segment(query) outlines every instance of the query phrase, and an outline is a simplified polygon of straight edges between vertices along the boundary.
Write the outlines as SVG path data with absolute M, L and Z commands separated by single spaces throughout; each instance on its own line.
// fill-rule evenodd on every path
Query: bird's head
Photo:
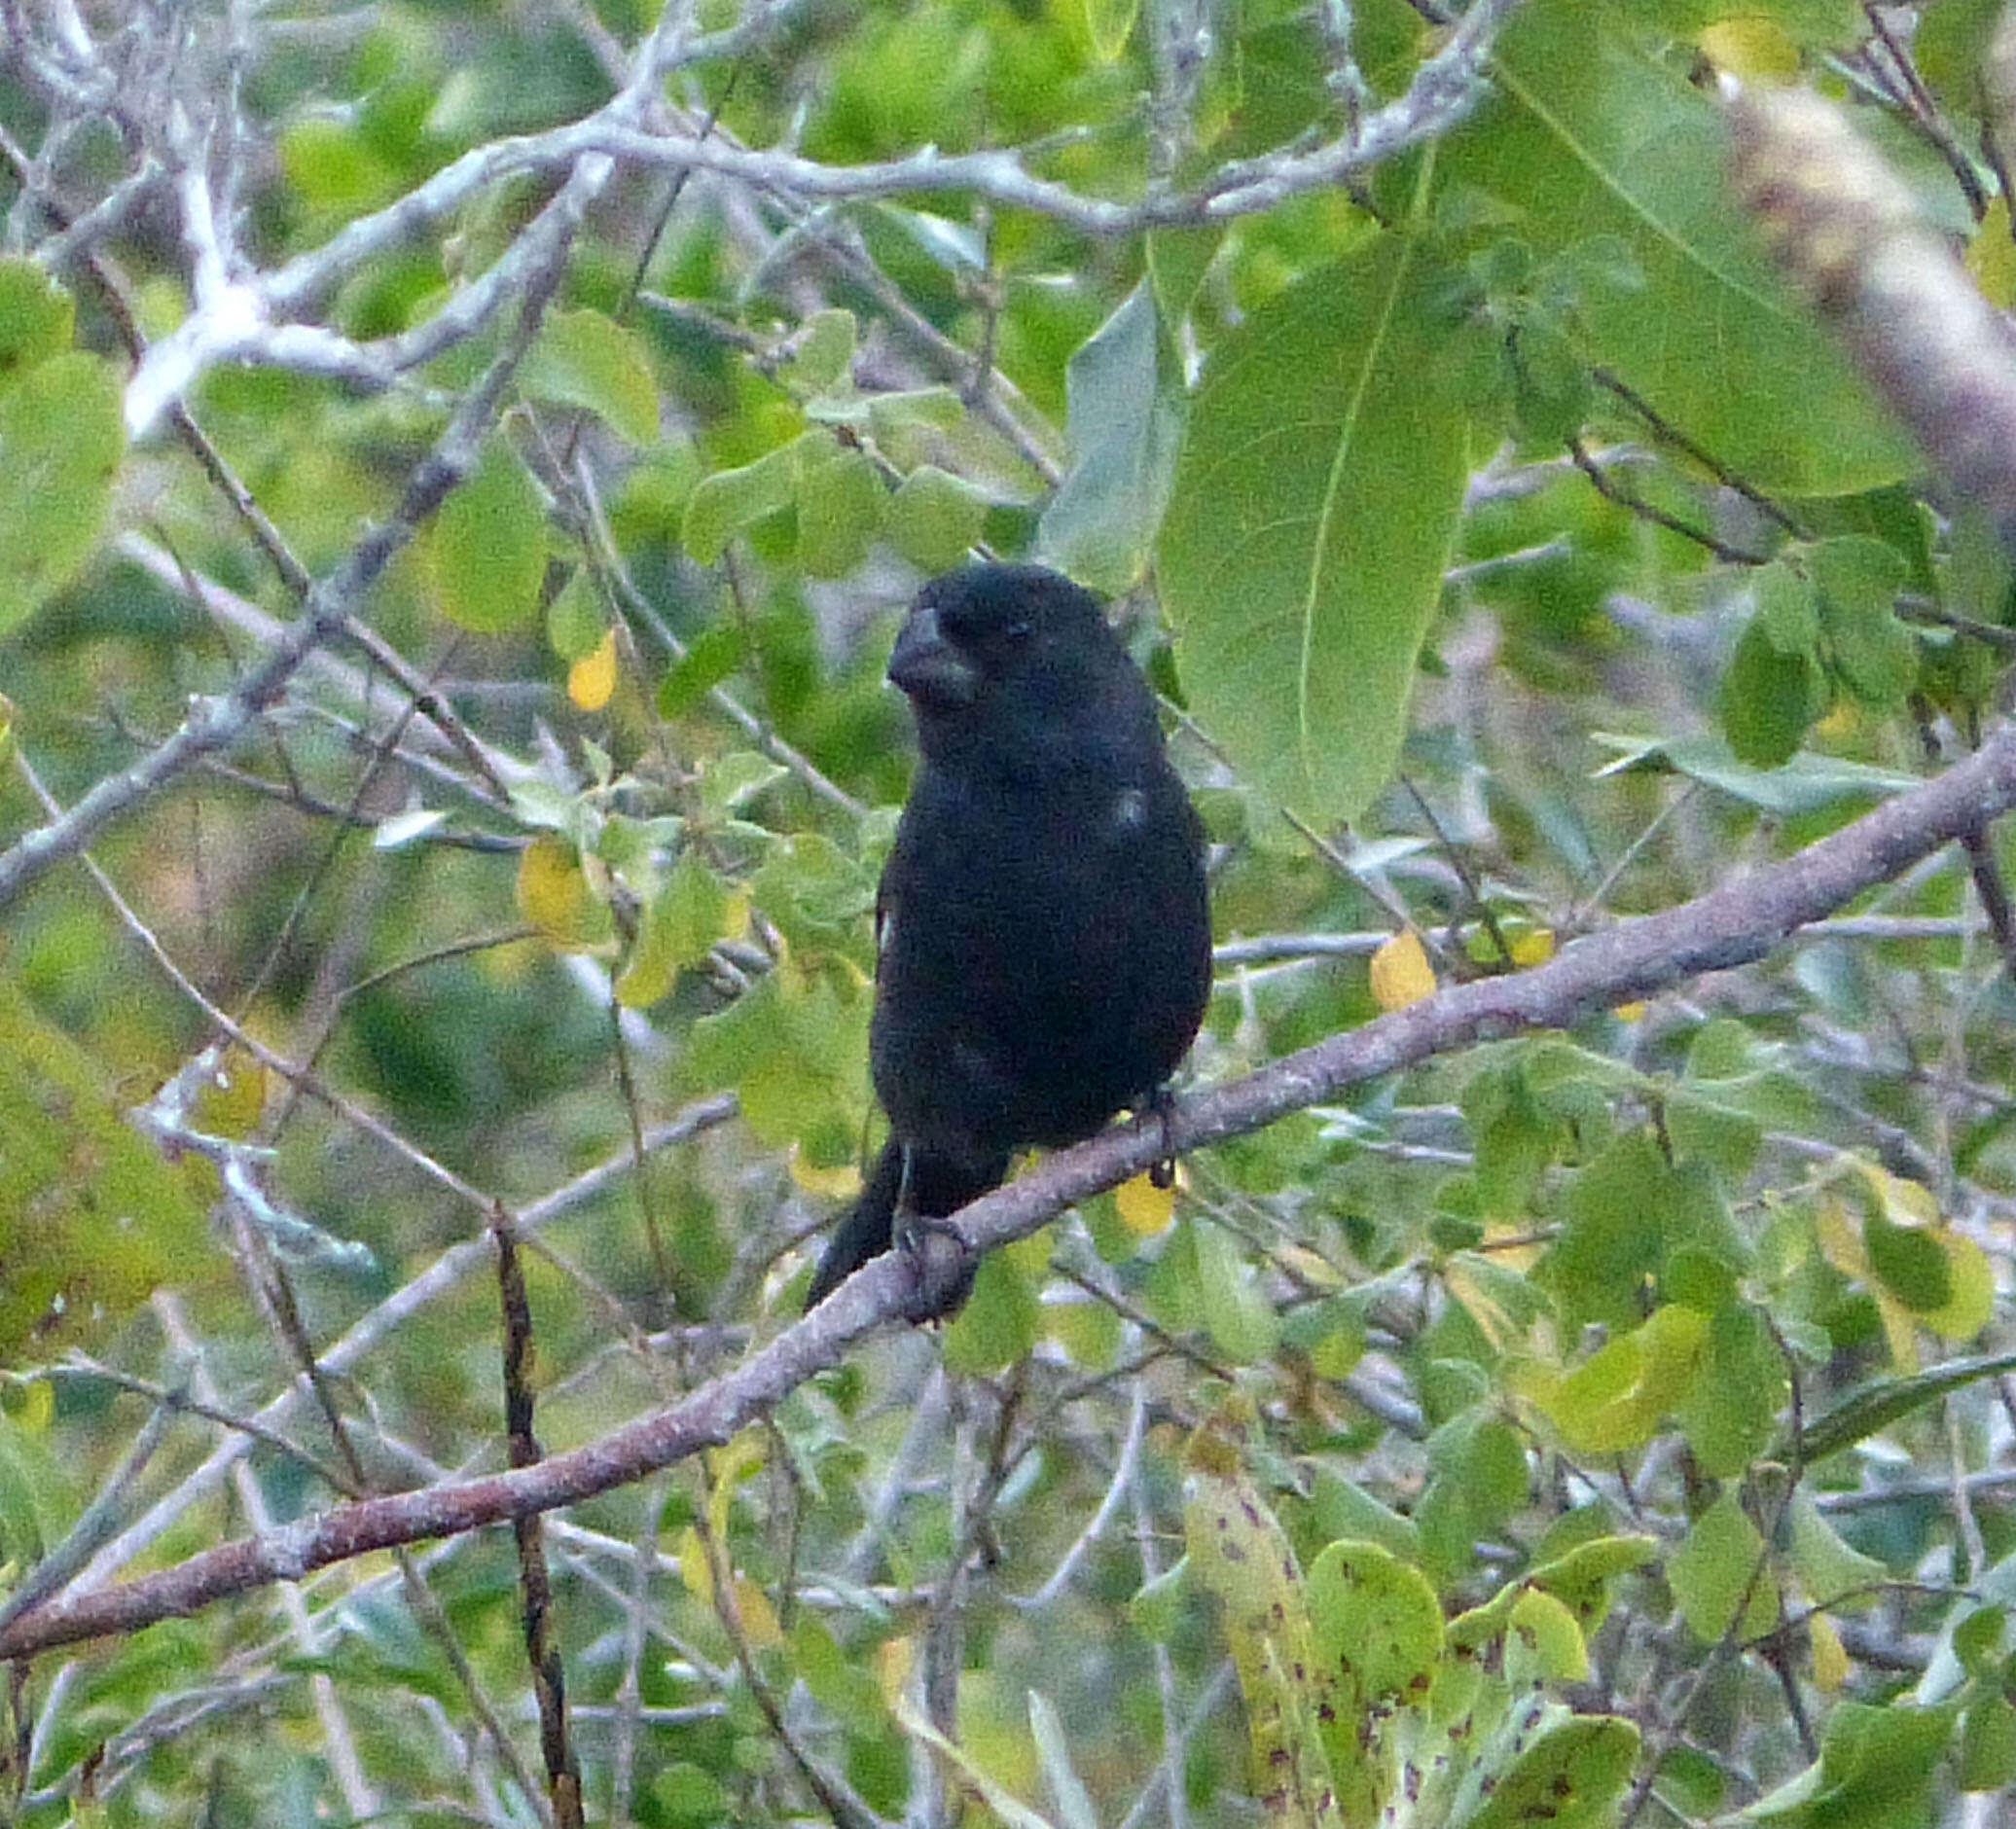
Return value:
M 927 752 L 942 732 L 1011 717 L 1026 726 L 1068 714 L 1106 691 L 1117 667 L 1133 672 L 1095 597 L 1063 576 L 1039 566 L 984 564 L 958 569 L 928 582 L 914 602 L 891 654 L 887 677 L 911 699 Z

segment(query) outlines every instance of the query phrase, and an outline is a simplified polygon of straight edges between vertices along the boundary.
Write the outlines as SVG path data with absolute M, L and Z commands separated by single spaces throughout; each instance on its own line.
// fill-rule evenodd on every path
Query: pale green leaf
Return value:
M 1358 813 L 1393 771 L 1421 643 L 1438 603 L 1469 466 L 1466 419 L 1437 384 L 1450 366 L 1442 275 L 1407 236 L 1388 233 L 1341 263 L 1309 275 L 1221 343 L 1194 405 L 1160 546 L 1160 580 L 1193 710 L 1242 771 L 1268 796 L 1327 827 Z

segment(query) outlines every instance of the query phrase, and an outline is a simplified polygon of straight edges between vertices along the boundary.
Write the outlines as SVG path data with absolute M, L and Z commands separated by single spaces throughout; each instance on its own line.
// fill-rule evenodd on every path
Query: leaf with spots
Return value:
M 1186 1485 L 1185 1532 L 1191 1577 L 1217 1599 L 1247 1711 L 1255 1789 L 1274 1821 L 1303 1829 L 1342 1829 L 1367 1819 L 1340 1810 L 1318 1719 L 1322 1707 L 1335 1705 L 1318 1689 L 1304 1583 L 1291 1547 L 1277 1519 L 1222 1443 L 1204 1437 L 1193 1453 L 1193 1466 Z

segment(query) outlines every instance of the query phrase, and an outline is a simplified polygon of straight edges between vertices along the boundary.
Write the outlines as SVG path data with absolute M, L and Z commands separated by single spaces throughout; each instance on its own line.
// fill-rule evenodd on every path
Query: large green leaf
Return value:
M 1388 778 L 1398 750 L 1417 656 L 1439 594 L 1467 475 L 1467 422 L 1453 394 L 1443 275 L 1414 239 L 1397 232 L 1303 279 L 1221 343 L 1195 403 L 1159 550 L 1164 605 L 1175 628 L 1185 686 L 1204 724 L 1251 781 L 1274 799 L 1325 823 L 1356 814 Z
M 1812 495 L 1843 494 L 1890 482 L 1924 467 L 1907 441 L 1852 373 L 1809 312 L 1780 282 L 1730 203 L 1724 126 L 1710 99 L 1634 46 L 1629 9 L 1591 8 L 1584 0 L 1534 0 L 1512 18 L 1493 62 L 1495 98 L 1445 148 L 1439 174 L 1446 191 L 1476 186 L 1517 211 L 1517 233 L 1548 253 L 1599 236 L 1618 237 L 1639 269 L 1641 284 L 1592 288 L 1582 297 L 1577 320 L 1587 354 L 1616 370 L 1669 420 L 1759 486 Z

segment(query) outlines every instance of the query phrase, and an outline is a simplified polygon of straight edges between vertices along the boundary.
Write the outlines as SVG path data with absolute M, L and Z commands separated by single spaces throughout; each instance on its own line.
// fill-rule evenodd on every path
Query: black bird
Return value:
M 871 1028 L 871 1074 L 892 1130 L 860 1197 L 832 1237 L 807 1296 L 810 1308 L 894 1240 L 898 1211 L 926 1220 L 949 1215 L 1001 1182 L 1018 1148 L 1062 1146 L 1091 1136 L 1120 1110 L 1151 1102 L 1192 1043 L 1208 998 L 1211 958 L 1202 826 L 1164 749 L 1153 695 L 1088 592 L 1042 567 L 990 564 L 957 569 L 927 584 L 916 599 L 891 654 L 887 676 L 912 699 L 922 758 L 879 887 L 877 994 Z

